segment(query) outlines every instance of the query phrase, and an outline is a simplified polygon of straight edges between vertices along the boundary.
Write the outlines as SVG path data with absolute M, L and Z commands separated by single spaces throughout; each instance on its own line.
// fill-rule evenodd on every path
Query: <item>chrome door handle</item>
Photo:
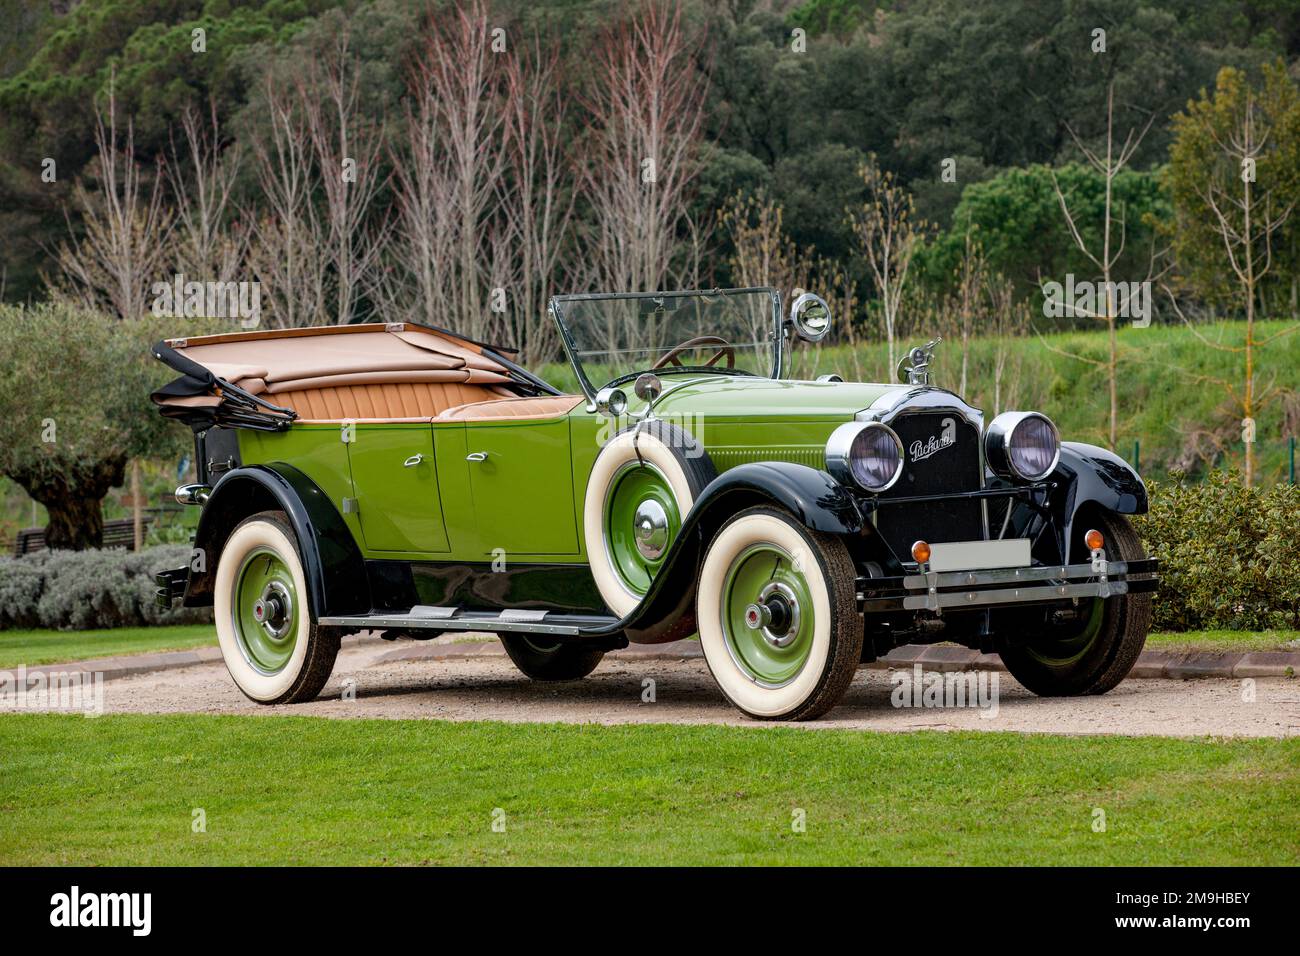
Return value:
M 404 467 L 413 467 L 418 465 L 423 462 L 424 456 L 418 453 L 407 458 L 404 462 Z
M 488 452 L 475 452 L 466 456 L 466 461 L 475 462 L 484 462 L 488 457 Z

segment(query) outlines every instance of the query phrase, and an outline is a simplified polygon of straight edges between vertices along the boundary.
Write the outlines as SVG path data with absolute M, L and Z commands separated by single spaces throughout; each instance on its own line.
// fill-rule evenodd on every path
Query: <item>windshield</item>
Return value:
M 556 296 L 551 304 L 580 381 L 589 393 L 607 384 L 621 383 L 652 369 L 768 376 L 778 374 L 779 297 L 775 291 L 767 288 L 697 292 Z

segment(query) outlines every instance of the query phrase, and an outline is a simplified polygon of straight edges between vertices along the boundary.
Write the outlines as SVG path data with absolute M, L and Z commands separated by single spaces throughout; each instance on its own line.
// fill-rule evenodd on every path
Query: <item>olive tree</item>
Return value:
M 50 303 L 31 308 L 0 306 L 0 470 L 48 510 L 47 545 L 55 549 L 80 550 L 101 545 L 103 526 L 101 503 L 110 488 L 122 486 L 127 462 L 134 457 L 156 456 L 181 450 L 186 430 L 158 416 L 147 394 L 168 379 L 168 371 L 151 357 L 149 345 L 175 330 L 154 319 L 126 321 L 64 303 Z

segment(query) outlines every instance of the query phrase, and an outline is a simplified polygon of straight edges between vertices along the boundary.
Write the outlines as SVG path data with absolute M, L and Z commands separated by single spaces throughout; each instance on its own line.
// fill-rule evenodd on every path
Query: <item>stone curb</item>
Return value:
M 1143 650 L 1130 676 L 1137 678 L 1167 678 L 1171 679 L 1295 677 L 1300 671 L 1300 652 L 1281 651 L 1253 652 L 1179 652 Z M 105 681 L 139 674 L 177 669 L 221 660 L 220 648 L 204 647 L 191 650 L 146 654 L 26 667 L 27 676 L 54 673 L 100 673 Z M 943 672 L 973 669 L 1006 671 L 998 655 L 952 645 L 905 645 L 890 652 L 867 667 L 886 669 L 920 665 L 926 670 Z M 395 648 L 376 656 L 374 663 L 437 659 L 491 658 L 504 656 L 504 649 L 495 638 L 479 642 L 443 643 L 428 641 Z M 634 645 L 611 653 L 617 659 L 658 660 L 684 660 L 703 656 L 698 640 L 684 640 L 657 645 Z M 343 646 L 378 646 L 382 639 L 367 633 L 343 638 Z M 13 673 L 17 668 L 1 669 Z

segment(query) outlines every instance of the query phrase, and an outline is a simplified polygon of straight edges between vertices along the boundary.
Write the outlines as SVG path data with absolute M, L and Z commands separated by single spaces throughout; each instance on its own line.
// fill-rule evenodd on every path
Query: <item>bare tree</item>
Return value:
M 976 323 L 976 314 L 980 303 L 982 290 L 988 280 L 986 264 L 981 245 L 974 237 L 974 228 L 968 221 L 964 242 L 963 254 L 955 273 L 955 309 L 956 333 L 960 343 L 961 359 L 960 385 L 957 394 L 965 395 L 968 385 L 969 363 L 969 345 Z
M 561 136 L 566 112 L 565 98 L 557 83 L 559 52 L 553 47 L 544 50 L 535 39 L 532 48 L 513 57 L 506 66 L 504 135 L 509 176 L 508 192 L 501 206 L 514 255 L 516 294 L 507 318 L 507 338 L 521 350 L 524 363 L 540 361 L 554 352 L 555 331 L 545 312 L 568 245 L 573 219 L 576 190 L 565 186 L 575 169 Z
M 493 52 L 487 6 L 476 0 L 449 15 L 431 20 L 414 76 L 415 94 L 433 134 L 434 162 L 446 165 L 425 174 L 442 176 L 444 185 L 430 197 L 442 205 L 432 211 L 447 233 L 448 258 L 437 266 L 450 325 L 475 339 L 487 335 L 491 322 L 484 304 L 494 245 L 491 217 L 504 166 L 504 152 L 500 147 L 502 70 L 498 54 Z
M 253 221 L 254 244 L 250 253 L 251 266 L 262 282 L 271 323 L 280 327 L 296 327 L 326 320 L 328 287 L 327 264 L 327 233 L 313 202 L 318 179 L 312 158 L 312 140 L 297 97 L 269 74 L 263 84 L 263 98 L 270 125 L 269 136 L 252 139 L 263 210 L 260 215 L 250 209 L 243 214 Z
M 361 289 L 368 283 L 389 231 L 388 220 L 372 223 L 372 204 L 376 194 L 388 181 L 380 176 L 379 160 L 382 149 L 382 122 L 363 116 L 359 101 L 359 71 L 349 53 L 349 37 L 346 31 L 339 36 L 323 65 L 309 69 L 311 83 L 297 86 L 317 166 L 324 203 L 324 218 L 329 238 L 330 260 L 333 276 L 335 324 L 346 324 L 353 319 Z
M 1056 195 L 1075 245 L 1100 273 L 1104 295 L 1100 311 L 1079 311 L 1073 302 L 1064 304 L 1071 313 L 1104 320 L 1107 327 L 1109 350 L 1107 360 L 1102 365 L 1107 372 L 1109 399 L 1109 444 L 1114 449 L 1118 439 L 1118 375 L 1119 351 L 1117 333 L 1117 306 L 1112 278 L 1113 269 L 1123 253 L 1126 236 L 1126 223 L 1122 209 L 1116 214 L 1113 199 L 1113 181 L 1136 152 L 1155 118 L 1154 112 L 1141 130 L 1130 128 L 1123 142 L 1116 151 L 1113 123 L 1114 82 L 1108 86 L 1105 142 L 1104 153 L 1088 148 L 1067 124 L 1067 130 L 1091 166 L 1104 178 L 1104 198 L 1101 249 L 1095 253 L 1090 250 L 1079 229 L 1074 215 L 1054 173 L 1052 177 Z M 1157 257 L 1152 251 L 1151 266 L 1145 281 L 1150 281 Z M 1070 357 L 1097 365 L 1097 361 L 1074 355 Z M 1119 227 L 1119 236 L 1113 236 L 1115 222 Z
M 1014 282 L 1000 275 L 986 277 L 984 288 L 989 305 L 989 320 L 986 327 L 993 340 L 993 413 L 998 414 L 1014 403 L 1020 363 L 1023 353 L 1016 340 L 1025 334 L 1030 324 L 1028 303 L 1016 299 Z
M 858 171 L 866 187 L 867 196 L 862 206 L 847 208 L 848 220 L 858 241 L 860 255 L 866 260 L 880 307 L 887 346 L 887 354 L 890 375 L 895 366 L 895 341 L 900 309 L 911 263 L 924 238 L 925 223 L 915 218 L 914 202 L 910 193 L 896 182 L 893 173 L 881 170 L 873 153 Z
M 678 0 L 647 3 L 630 19 L 607 32 L 594 55 L 593 79 L 586 98 L 592 124 L 584 186 L 594 219 L 590 245 L 596 281 L 607 289 L 650 291 L 664 288 L 669 280 L 694 271 L 689 255 L 684 265 L 677 246 L 680 231 L 692 231 L 685 221 L 689 190 L 701 166 L 699 147 L 707 80 L 693 62 L 700 40 L 687 37 Z
M 103 111 L 96 110 L 96 190 L 89 189 L 84 181 L 77 181 L 74 192 L 85 234 L 78 239 L 66 209 L 65 218 L 74 237 L 60 247 L 56 260 L 63 276 L 63 289 L 89 308 L 107 309 L 121 318 L 138 318 L 146 311 L 151 284 L 159 279 L 166 259 L 173 217 L 162 201 L 161 169 L 148 182 L 135 159 L 133 125 L 128 121 L 124 142 L 119 142 L 114 81 L 110 78 L 107 100 L 107 123 Z
M 249 240 L 249 229 L 242 223 L 228 221 L 232 207 L 232 193 L 240 166 L 238 152 L 222 141 L 215 107 L 212 103 L 206 124 L 192 108 L 184 112 L 181 123 L 185 147 L 183 153 L 173 139 L 170 151 L 172 160 L 167 169 L 176 216 L 177 240 L 175 258 L 180 271 L 203 280 L 224 282 L 233 280 L 243 264 Z
M 1255 422 L 1260 410 L 1276 396 L 1276 387 L 1256 391 L 1256 352 L 1277 338 L 1295 332 L 1298 326 L 1286 327 L 1262 339 L 1255 338 L 1256 304 L 1260 284 L 1273 265 L 1273 234 L 1285 223 L 1294 207 L 1294 201 L 1283 203 L 1275 197 L 1273 187 L 1256 189 L 1255 169 L 1267 146 L 1272 131 L 1252 92 L 1247 90 L 1243 105 L 1233 120 L 1233 126 L 1223 138 L 1207 121 L 1206 129 L 1228 162 L 1228 176 L 1211 175 L 1197 193 L 1213 215 L 1212 227 L 1223 243 L 1225 256 L 1244 301 L 1246 320 L 1244 345 L 1232 347 L 1208 338 L 1189 322 L 1166 284 L 1165 288 L 1176 311 L 1202 343 L 1218 351 L 1242 354 L 1244 358 L 1244 376 L 1240 390 L 1231 382 L 1217 380 L 1241 412 L 1245 450 L 1244 483 L 1251 487 L 1255 477 Z

